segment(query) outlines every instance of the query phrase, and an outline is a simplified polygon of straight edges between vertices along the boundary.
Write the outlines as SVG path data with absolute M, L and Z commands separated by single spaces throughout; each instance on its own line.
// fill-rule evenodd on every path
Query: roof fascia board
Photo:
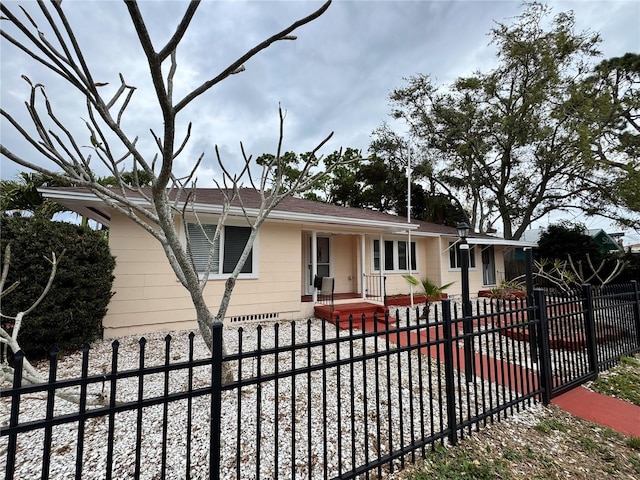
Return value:
M 322 225 L 327 224 L 364 227 L 382 228 L 388 230 L 408 229 L 415 230 L 420 227 L 418 225 L 400 222 L 388 222 L 357 218 L 350 218 L 293 212 L 289 212 L 278 210 L 273 210 L 269 215 L 269 219 L 288 221 L 317 223 Z M 83 201 L 95 203 L 105 203 L 93 194 L 86 192 L 71 192 L 57 189 L 53 190 L 44 188 L 39 190 L 43 195 L 54 200 L 64 200 Z M 203 204 L 195 203 L 192 208 L 201 214 L 222 214 L 222 205 L 217 205 Z M 236 216 L 244 216 L 245 212 L 239 207 L 231 207 L 229 210 L 229 215 Z M 130 200 L 139 205 L 144 205 L 148 206 L 148 202 L 141 198 L 132 197 Z M 247 215 L 252 216 L 257 216 L 259 209 L 253 208 L 245 210 Z
M 494 245 L 513 246 L 526 248 L 529 247 L 537 247 L 537 243 L 533 242 L 528 242 L 516 240 L 509 240 L 497 238 L 496 239 L 484 238 L 478 238 L 468 237 L 466 241 L 470 244 L 487 245 Z
M 276 220 L 313 223 L 351 226 L 368 227 L 373 227 L 396 230 L 401 229 L 409 229 L 414 230 L 418 228 L 418 225 L 398 222 L 387 222 L 368 219 L 343 217 L 304 213 L 294 212 L 288 212 L 281 210 L 273 210 L 267 218 Z M 199 213 L 207 213 L 220 214 L 222 210 L 221 206 L 211 205 L 195 204 L 194 207 Z M 243 210 L 239 207 L 232 207 L 228 210 L 230 215 L 240 216 L 244 216 Z M 247 208 L 246 213 L 250 216 L 257 216 L 260 209 L 251 208 Z

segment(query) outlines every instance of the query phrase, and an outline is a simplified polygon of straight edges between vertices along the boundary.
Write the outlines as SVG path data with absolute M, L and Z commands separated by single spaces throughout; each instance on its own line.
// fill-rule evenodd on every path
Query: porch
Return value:
M 333 302 L 317 303 L 314 307 L 314 316 L 320 319 L 324 319 L 334 324 L 338 319 L 340 329 L 349 329 L 350 327 L 360 329 L 364 327 L 363 322 L 363 315 L 365 325 L 373 330 L 374 314 L 377 314 L 378 326 L 381 330 L 388 325 L 385 322 L 385 314 L 388 310 L 382 302 L 370 301 L 364 300 L 360 294 L 356 293 L 338 293 L 333 295 Z M 304 295 L 300 298 L 302 302 L 313 302 L 313 295 Z M 351 325 L 349 318 L 351 315 L 353 319 Z

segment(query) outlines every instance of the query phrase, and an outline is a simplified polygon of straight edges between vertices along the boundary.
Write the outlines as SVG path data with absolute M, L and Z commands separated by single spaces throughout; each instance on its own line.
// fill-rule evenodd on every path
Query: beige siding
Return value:
M 449 239 L 440 239 L 440 248 L 443 252 L 442 257 L 442 280 L 441 284 L 455 282 L 447 291 L 454 295 L 461 295 L 461 273 L 459 269 L 450 269 L 449 252 L 444 250 L 448 248 Z M 470 268 L 469 273 L 470 294 L 474 298 L 480 290 L 485 290 L 491 286 L 483 285 L 481 246 L 479 245 L 475 246 L 476 261 L 476 268 Z M 503 279 L 504 273 L 504 249 L 500 246 L 494 246 L 495 259 L 496 279 L 498 283 Z
M 110 303 L 108 312 L 103 322 L 106 337 L 112 337 L 173 329 L 191 329 L 196 327 L 194 310 L 188 293 L 177 280 L 159 243 L 142 229 L 121 215 L 114 214 L 111 221 L 110 234 L 110 248 L 116 259 L 114 288 L 115 294 Z M 265 224 L 260 230 L 257 248 L 253 251 L 257 259 L 258 279 L 239 279 L 236 284 L 227 313 L 227 320 L 240 316 L 265 316 L 282 319 L 296 318 L 300 316 L 300 260 L 301 254 L 300 227 L 281 224 Z M 206 287 L 205 296 L 212 311 L 216 312 L 224 287 L 225 279 L 211 279 Z
M 109 242 L 112 252 L 116 257 L 114 295 L 103 323 L 106 337 L 116 337 L 128 334 L 140 334 L 153 331 L 196 328 L 195 315 L 189 295 L 177 280 L 159 243 L 140 227 L 119 214 L 112 214 Z M 226 322 L 268 319 L 283 320 L 308 317 L 314 313 L 312 302 L 302 303 L 300 297 L 304 290 L 307 258 L 304 248 L 308 240 L 301 224 L 267 223 L 261 228 L 254 251 L 255 263 L 257 267 L 256 278 L 238 278 L 227 313 Z M 427 277 L 439 285 L 455 282 L 446 292 L 455 297 L 461 294 L 460 271 L 451 269 L 449 264 L 448 239 L 437 237 L 416 237 L 417 271 L 411 273 L 418 278 Z M 336 280 L 335 292 L 358 292 L 361 272 L 360 263 L 361 235 L 339 230 L 331 236 L 331 255 L 332 273 Z M 214 315 L 217 310 L 226 279 L 210 279 L 205 290 L 205 297 Z M 410 287 L 400 272 L 385 272 L 388 295 L 409 293 Z M 470 290 L 473 297 L 483 287 L 480 249 L 476 253 L 476 268 L 470 270 Z M 364 273 L 372 273 L 372 240 L 380 237 L 368 234 L 365 238 Z M 496 278 L 500 282 L 504 271 L 503 249 L 495 246 Z M 391 236 L 384 239 L 403 240 L 407 237 Z

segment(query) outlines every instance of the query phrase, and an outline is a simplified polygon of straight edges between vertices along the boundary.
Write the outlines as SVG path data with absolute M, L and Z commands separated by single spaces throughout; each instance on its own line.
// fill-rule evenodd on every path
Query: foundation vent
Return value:
M 256 322 L 266 320 L 276 320 L 280 318 L 280 312 L 275 312 L 271 313 L 266 313 L 234 316 L 230 318 L 230 323 L 237 323 Z

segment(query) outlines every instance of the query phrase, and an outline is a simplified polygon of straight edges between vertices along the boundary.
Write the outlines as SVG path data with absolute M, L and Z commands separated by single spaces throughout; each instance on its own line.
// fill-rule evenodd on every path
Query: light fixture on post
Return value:
M 458 235 L 462 241 L 463 239 L 465 243 L 468 236 L 470 229 L 469 225 L 465 222 L 461 222 L 459 223 L 458 223 L 456 228 L 457 228 Z
M 462 312 L 463 316 L 464 348 L 466 382 L 472 382 L 474 373 L 474 359 L 473 336 L 472 311 L 470 299 L 469 277 L 470 249 L 467 239 L 470 231 L 469 225 L 465 222 L 461 222 L 457 224 L 457 231 L 460 239 L 459 244 L 462 291 Z

